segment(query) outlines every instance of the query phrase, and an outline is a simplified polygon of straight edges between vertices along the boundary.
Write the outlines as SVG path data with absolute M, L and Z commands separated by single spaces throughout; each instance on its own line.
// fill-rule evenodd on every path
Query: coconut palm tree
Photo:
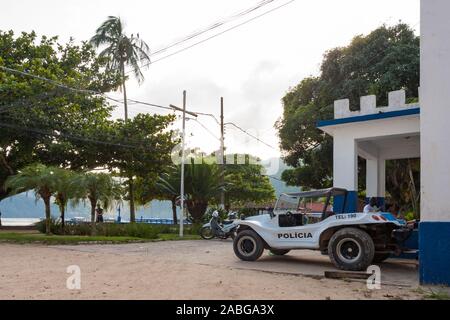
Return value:
M 34 190 L 37 199 L 43 199 L 45 206 L 46 228 L 46 233 L 50 234 L 51 209 L 50 202 L 52 196 L 56 193 L 58 182 L 58 174 L 55 173 L 60 170 L 60 168 L 54 167 L 48 167 L 42 164 L 33 164 L 22 169 L 16 175 L 8 177 L 5 183 L 5 188 L 10 189 L 12 194 L 16 194 L 30 190 Z
M 108 208 L 112 206 L 115 200 L 119 200 L 121 192 L 119 184 L 113 179 L 111 175 L 104 173 L 80 173 L 71 178 L 71 185 L 75 192 L 75 203 L 88 200 L 91 207 L 91 216 L 92 234 L 95 234 L 95 228 L 96 216 L 95 211 L 97 204 L 102 204 L 104 208 Z
M 145 79 L 141 70 L 141 66 L 150 64 L 150 50 L 148 45 L 139 36 L 139 32 L 135 37 L 132 33 L 131 36 L 127 36 L 124 31 L 124 23 L 119 17 L 109 16 L 96 31 L 96 34 L 91 38 L 90 43 L 96 47 L 105 47 L 98 56 L 107 58 L 107 69 L 120 72 L 122 80 L 122 89 L 124 97 L 125 122 L 128 120 L 128 109 L 126 85 L 127 78 L 125 68 L 129 66 L 139 84 Z M 131 222 L 134 222 L 135 211 L 134 207 L 133 186 L 133 176 L 128 176 L 129 181 L 128 183 L 130 196 L 130 212 Z
M 185 196 L 186 206 L 189 213 L 195 222 L 200 222 L 210 202 L 218 199 L 220 193 L 224 190 L 226 185 L 221 181 L 222 173 L 217 164 L 206 164 L 208 163 L 196 164 L 193 161 L 189 164 L 185 165 Z M 167 173 L 161 175 L 157 183 L 158 188 L 169 196 L 173 196 L 174 201 L 180 194 L 180 176 L 181 166 L 175 166 Z
M 132 33 L 131 36 L 127 36 L 124 31 L 124 23 L 119 17 L 109 16 L 96 31 L 96 34 L 91 38 L 90 43 L 96 47 L 106 46 L 98 56 L 107 58 L 107 69 L 120 72 L 122 79 L 122 89 L 124 97 L 125 120 L 128 120 L 127 96 L 125 83 L 127 79 L 125 68 L 129 66 L 139 84 L 144 80 L 140 65 L 150 64 L 150 50 L 148 45 L 139 36 L 139 32 L 135 37 Z

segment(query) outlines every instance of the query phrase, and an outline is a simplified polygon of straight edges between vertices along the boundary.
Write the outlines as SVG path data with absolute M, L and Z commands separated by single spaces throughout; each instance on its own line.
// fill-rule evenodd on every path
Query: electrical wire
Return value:
M 291 0 L 287 2 L 274 8 L 245 21 L 234 26 L 224 30 L 218 33 L 206 38 L 191 45 L 176 51 L 172 53 L 155 60 L 152 61 L 143 65 L 142 67 L 146 67 L 150 65 L 170 57 L 187 50 L 219 36 L 227 32 L 235 29 L 248 23 L 266 15 L 287 5 L 295 1 L 296 0 Z M 133 71 L 128 71 L 127 74 L 131 72 Z
M 205 33 L 220 27 L 241 17 L 246 15 L 267 5 L 277 0 L 264 0 L 257 3 L 256 5 L 242 11 L 237 12 L 226 18 L 218 21 L 202 29 L 196 31 L 182 38 L 162 47 L 151 53 L 150 57 L 151 56 L 157 55 L 175 46 L 177 46 L 185 42 L 193 39 Z
M 275 150 L 279 150 L 278 149 L 265 142 L 257 137 L 251 134 L 247 131 L 234 123 L 230 122 L 224 124 L 226 127 L 226 125 L 230 125 L 236 128 L 242 132 L 256 140 L 270 148 Z

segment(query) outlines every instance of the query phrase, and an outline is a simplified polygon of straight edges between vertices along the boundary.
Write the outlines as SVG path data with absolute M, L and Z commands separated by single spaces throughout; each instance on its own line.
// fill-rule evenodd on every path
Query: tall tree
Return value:
M 291 185 L 299 185 L 312 188 L 329 187 L 332 183 L 332 163 L 333 155 L 332 138 L 315 127 L 318 120 L 329 119 L 333 117 L 333 102 L 338 99 L 349 98 L 351 102 L 351 108 L 356 109 L 359 104 L 359 97 L 370 94 L 376 94 L 378 105 L 386 105 L 389 91 L 405 89 L 410 98 L 417 99 L 418 95 L 419 80 L 420 40 L 406 24 L 401 23 L 391 27 L 382 26 L 366 36 L 356 36 L 348 46 L 330 50 L 324 55 L 319 76 L 306 78 L 284 96 L 282 101 L 284 108 L 283 116 L 276 123 L 280 139 L 280 144 L 286 163 L 294 168 L 284 172 L 281 178 Z M 396 186 L 391 184 L 388 179 L 387 190 L 395 190 Z
M 58 180 L 61 176 L 56 173 L 60 169 L 56 167 L 48 167 L 42 164 L 34 164 L 24 168 L 15 175 L 9 176 L 5 183 L 5 188 L 10 189 L 12 194 L 16 194 L 30 190 L 34 190 L 37 199 L 42 199 L 45 205 L 46 229 L 47 234 L 51 233 L 50 225 L 51 217 L 51 211 L 50 202 L 51 198 L 56 192 L 58 184 Z
M 65 45 L 58 43 L 57 37 L 37 37 L 34 32 L 15 35 L 12 31 L 6 32 L 0 31 L 0 66 L 47 78 L 55 82 L 45 81 L 9 70 L 0 69 L 0 199 L 7 197 L 8 193 L 3 187 L 5 181 L 8 176 L 16 174 L 19 169 L 33 163 L 40 162 L 45 164 L 77 169 L 86 169 L 103 166 L 108 159 L 103 157 L 97 141 L 107 142 L 109 138 L 103 136 L 104 128 L 109 126 L 108 118 L 111 114 L 112 108 L 102 96 L 84 91 L 71 90 L 54 85 L 58 82 L 68 87 L 99 92 L 108 92 L 120 83 L 120 75 L 111 71 L 105 71 L 106 59 L 98 58 L 92 46 L 85 42 L 76 45 L 72 40 Z
M 108 59 L 107 69 L 121 72 L 122 80 L 122 87 L 124 98 L 125 120 L 128 120 L 128 116 L 126 86 L 127 77 L 125 71 L 125 67 L 130 67 L 135 77 L 139 83 L 143 81 L 144 77 L 141 70 L 141 65 L 150 63 L 150 50 L 148 45 L 139 36 L 139 32 L 135 37 L 132 33 L 131 36 L 127 36 L 124 30 L 124 23 L 119 17 L 109 16 L 96 31 L 96 34 L 91 38 L 90 42 L 96 47 L 105 46 L 105 47 L 98 56 Z
M 141 65 L 150 63 L 150 50 L 148 45 L 139 37 L 139 33 L 129 36 L 124 32 L 124 23 L 119 17 L 109 16 L 96 31 L 96 34 L 91 38 L 90 42 L 96 47 L 105 46 L 98 56 L 108 59 L 107 69 L 120 72 L 122 79 L 122 83 L 121 87 L 123 92 L 124 100 L 124 120 L 128 121 L 128 106 L 126 86 L 127 75 L 125 71 L 126 67 L 130 67 L 135 77 L 139 83 L 143 81 L 144 77 L 141 70 Z M 129 201 L 130 205 L 130 220 L 134 222 L 135 211 L 133 194 L 134 194 L 133 176 L 131 174 L 128 178 L 128 185 L 130 197 Z
M 135 202 L 136 198 L 134 180 L 139 177 L 148 177 L 154 176 L 163 171 L 171 162 L 171 153 L 177 142 L 173 138 L 173 132 L 167 129 L 174 119 L 173 115 L 166 116 L 145 114 L 139 114 L 129 121 L 117 120 L 112 127 L 112 134 L 118 142 L 127 144 L 130 148 L 111 148 L 109 166 L 112 171 L 118 170 L 117 174 L 123 177 L 128 177 L 127 181 L 128 193 L 126 198 L 130 204 L 130 221 L 135 223 Z

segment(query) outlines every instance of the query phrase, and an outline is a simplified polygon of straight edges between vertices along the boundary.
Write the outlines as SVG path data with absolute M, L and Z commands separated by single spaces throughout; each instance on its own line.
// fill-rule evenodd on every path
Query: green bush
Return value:
M 128 223 L 119 224 L 115 223 L 97 223 L 95 227 L 95 235 L 113 237 L 119 236 L 134 237 L 146 239 L 157 239 L 159 234 L 179 234 L 179 225 L 159 225 L 140 223 L 136 223 L 132 224 Z M 78 223 L 74 224 L 66 223 L 63 234 L 60 222 L 53 219 L 51 221 L 51 233 L 57 235 L 63 235 L 86 236 L 91 235 L 92 227 L 90 223 L 86 222 Z M 188 235 L 198 235 L 201 227 L 201 225 L 184 225 L 184 233 Z M 36 227 L 39 232 L 45 233 L 45 220 L 36 223 Z

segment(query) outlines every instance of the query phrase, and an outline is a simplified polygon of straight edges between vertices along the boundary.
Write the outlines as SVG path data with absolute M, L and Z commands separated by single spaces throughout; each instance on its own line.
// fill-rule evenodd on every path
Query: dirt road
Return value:
M 365 283 L 326 279 L 323 278 L 323 270 L 334 270 L 327 257 L 311 251 L 297 251 L 283 257 L 270 256 L 266 253 L 258 262 L 240 262 L 234 255 L 230 241 L 178 241 L 135 244 L 109 245 L 49 246 L 0 244 L 0 299 L 420 299 L 423 295 L 417 292 L 417 271 L 415 265 L 400 263 L 388 263 L 382 266 L 384 284 L 380 290 L 368 290 Z M 67 290 L 66 281 L 70 275 L 66 272 L 68 265 L 78 265 L 81 271 L 81 290 Z

